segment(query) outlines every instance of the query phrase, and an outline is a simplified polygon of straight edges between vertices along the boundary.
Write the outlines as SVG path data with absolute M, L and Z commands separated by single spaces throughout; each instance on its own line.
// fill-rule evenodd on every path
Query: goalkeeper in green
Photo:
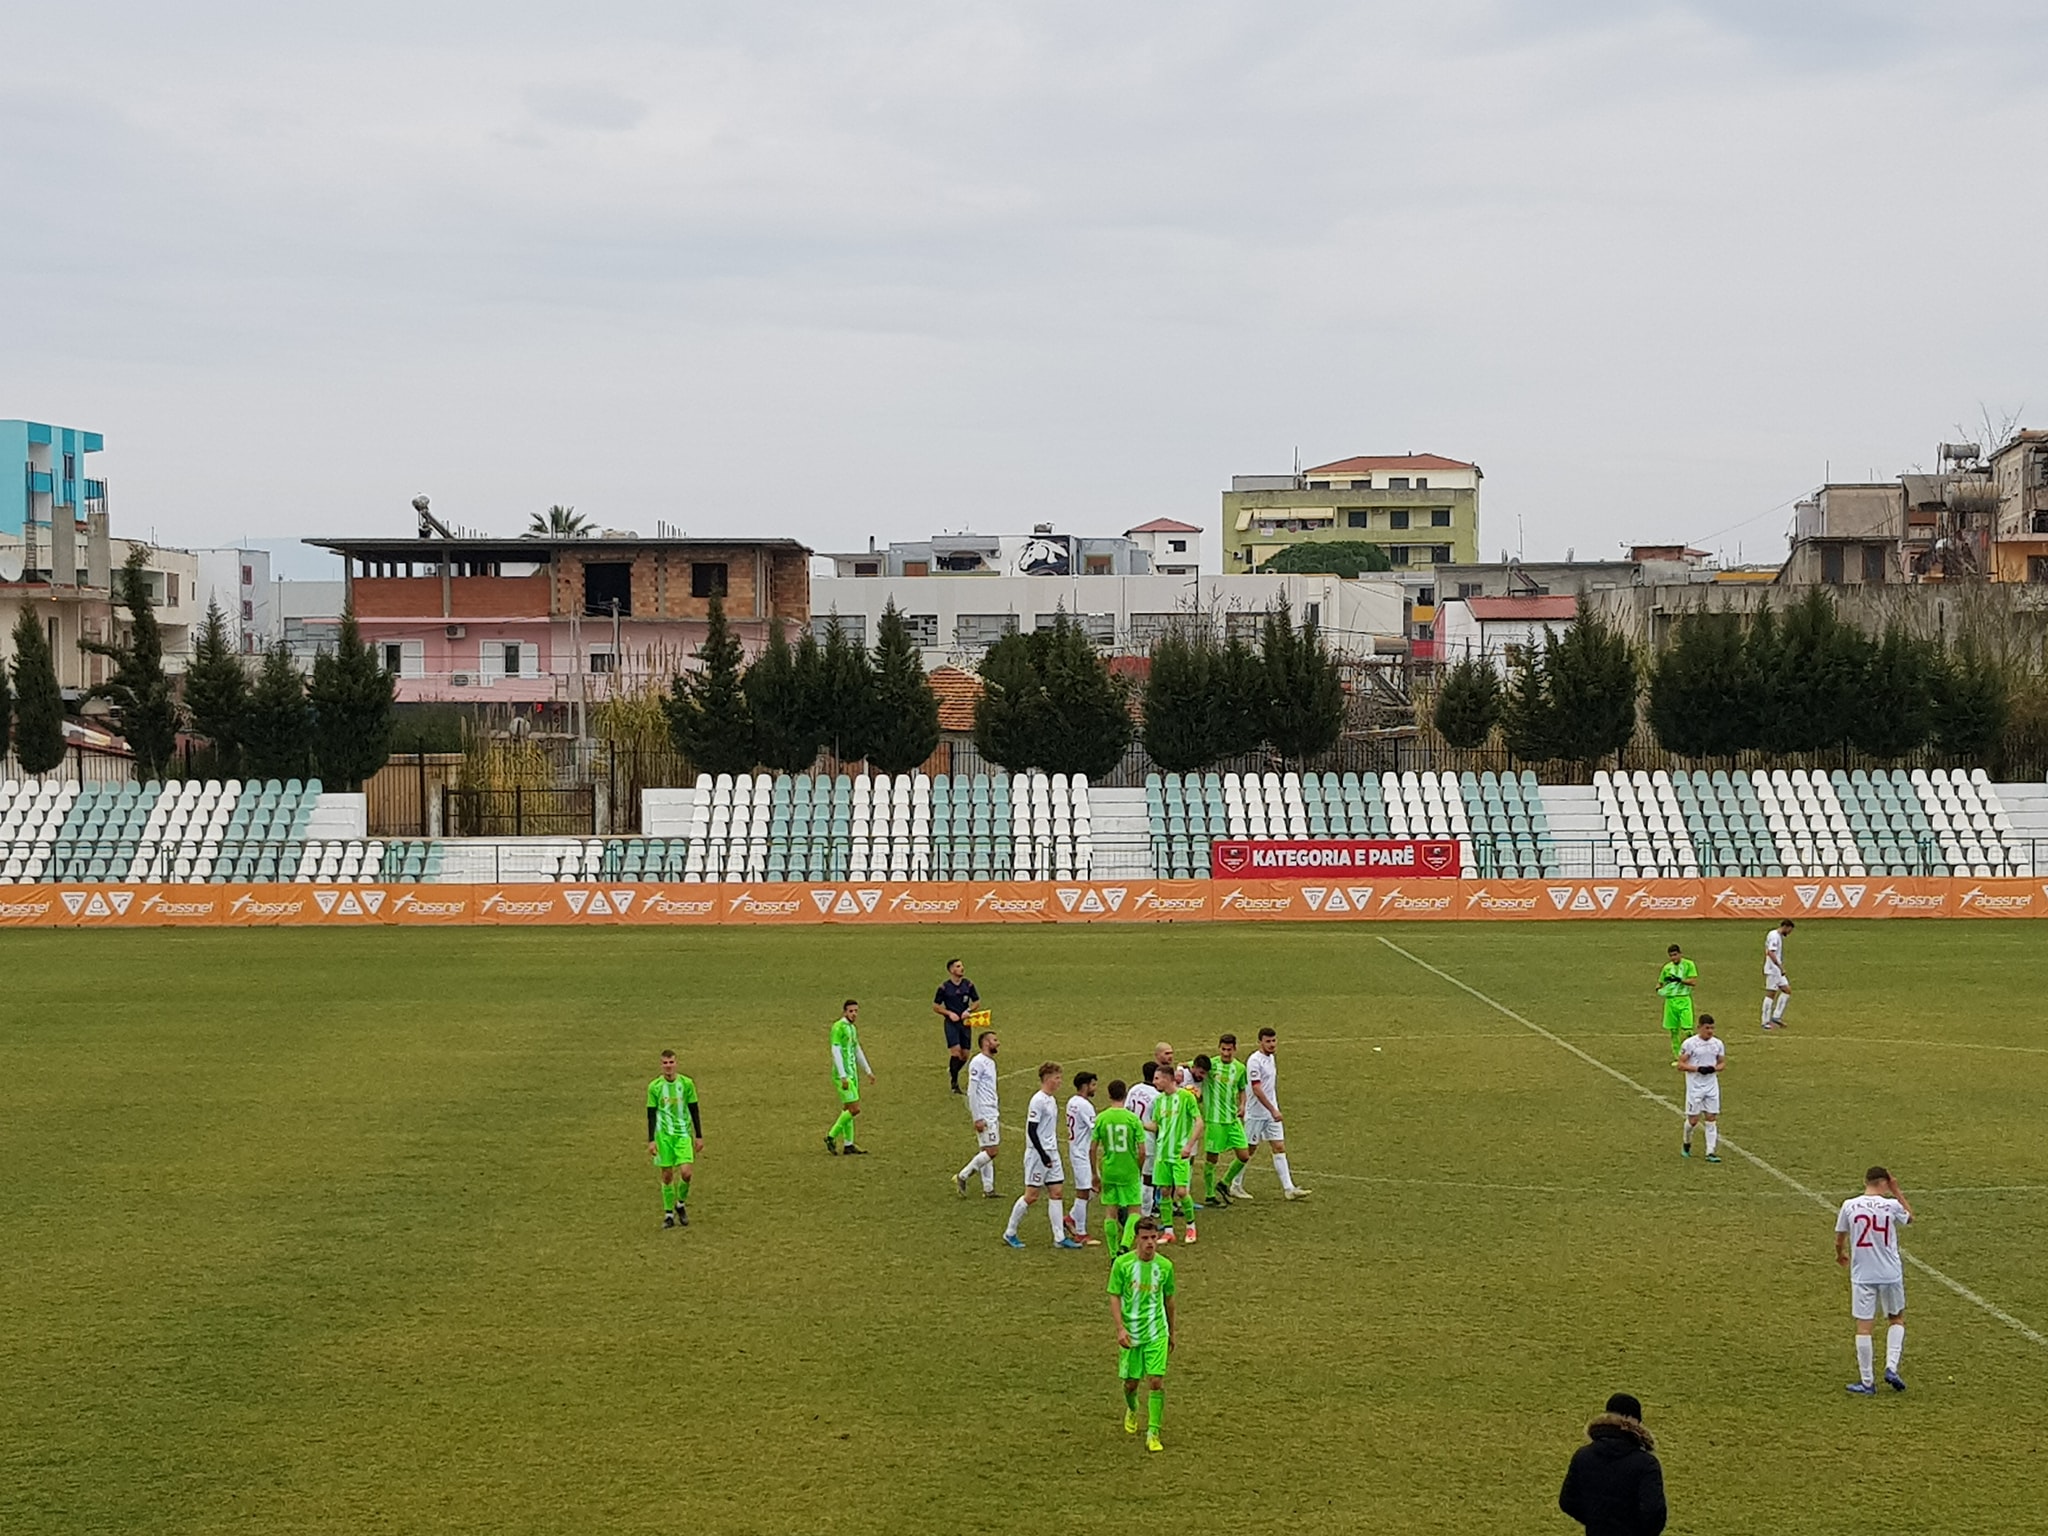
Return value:
M 857 1027 L 859 1008 L 857 1001 L 849 998 L 844 1003 L 841 1018 L 830 1027 L 830 1048 L 835 1088 L 842 1107 L 839 1115 L 825 1135 L 824 1141 L 827 1153 L 858 1155 L 865 1151 L 855 1143 L 855 1123 L 861 1108 L 857 1074 L 864 1074 L 871 1084 L 875 1077 L 860 1044 Z
M 1694 1029 L 1694 991 L 1699 973 L 1694 962 L 1683 956 L 1679 945 L 1673 943 L 1668 950 L 1668 959 L 1661 971 L 1657 991 L 1664 1003 L 1663 1026 L 1668 1034 L 1672 1057 L 1676 1060 L 1684 1042 Z

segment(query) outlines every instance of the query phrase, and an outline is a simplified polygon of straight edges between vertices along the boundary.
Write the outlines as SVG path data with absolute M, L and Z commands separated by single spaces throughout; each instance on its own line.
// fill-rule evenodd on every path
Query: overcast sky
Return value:
M 2048 129 L 2048 13 L 2009 0 L 1718 0 L 1372 4 L 1326 0 L 876 0 L 349 4 L 73 3 L 9 9 L 0 97 L 8 192 L 0 202 L 0 412 L 104 431 L 117 528 L 183 544 L 407 531 L 417 491 L 451 521 L 506 533 L 555 500 L 612 527 L 790 535 L 827 550 L 951 529 L 1116 531 L 1161 514 L 1216 527 L 1228 478 L 1361 453 L 1435 451 L 1482 465 L 1482 549 L 1550 556 L 1681 538 L 1754 559 L 1780 556 L 1788 502 L 1823 480 L 1896 474 L 1985 408 L 2047 425 L 2048 205 L 2034 168 Z

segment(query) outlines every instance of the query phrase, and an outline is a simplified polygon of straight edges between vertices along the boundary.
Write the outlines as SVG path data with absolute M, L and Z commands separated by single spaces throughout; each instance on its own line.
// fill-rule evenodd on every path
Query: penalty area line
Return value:
M 1502 1003 L 1384 936 L 1376 936 L 1382 945 L 1635 1092 L 1639 1096 L 1683 1118 L 1681 1106 Z M 2048 1348 L 2048 1338 L 1954 1278 L 1909 1252 L 1902 1255 L 1905 1262 L 2039 1347 Z M 1722 1133 L 1719 1142 L 1758 1169 L 1828 1212 L 1837 1209 L 1827 1198 Z

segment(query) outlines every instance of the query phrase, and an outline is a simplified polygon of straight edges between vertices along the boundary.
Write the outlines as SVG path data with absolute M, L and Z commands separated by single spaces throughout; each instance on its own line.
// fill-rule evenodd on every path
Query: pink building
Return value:
M 599 699 L 618 686 L 672 677 L 705 639 L 710 598 L 722 597 L 730 625 L 751 654 L 766 642 L 770 624 L 779 620 L 795 632 L 810 624 L 810 549 L 792 540 L 471 538 L 309 539 L 344 558 L 348 596 L 365 639 L 379 648 L 397 680 L 400 701 L 532 703 Z

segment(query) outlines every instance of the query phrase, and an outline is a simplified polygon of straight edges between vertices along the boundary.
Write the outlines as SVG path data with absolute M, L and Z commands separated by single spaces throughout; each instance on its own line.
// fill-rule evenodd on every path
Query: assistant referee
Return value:
M 952 1093 L 960 1093 L 960 1074 L 973 1049 L 966 1015 L 981 1002 L 974 982 L 966 978 L 962 959 L 954 958 L 946 962 L 947 977 L 936 990 L 933 1011 L 943 1018 L 949 1055 L 949 1073 Z

